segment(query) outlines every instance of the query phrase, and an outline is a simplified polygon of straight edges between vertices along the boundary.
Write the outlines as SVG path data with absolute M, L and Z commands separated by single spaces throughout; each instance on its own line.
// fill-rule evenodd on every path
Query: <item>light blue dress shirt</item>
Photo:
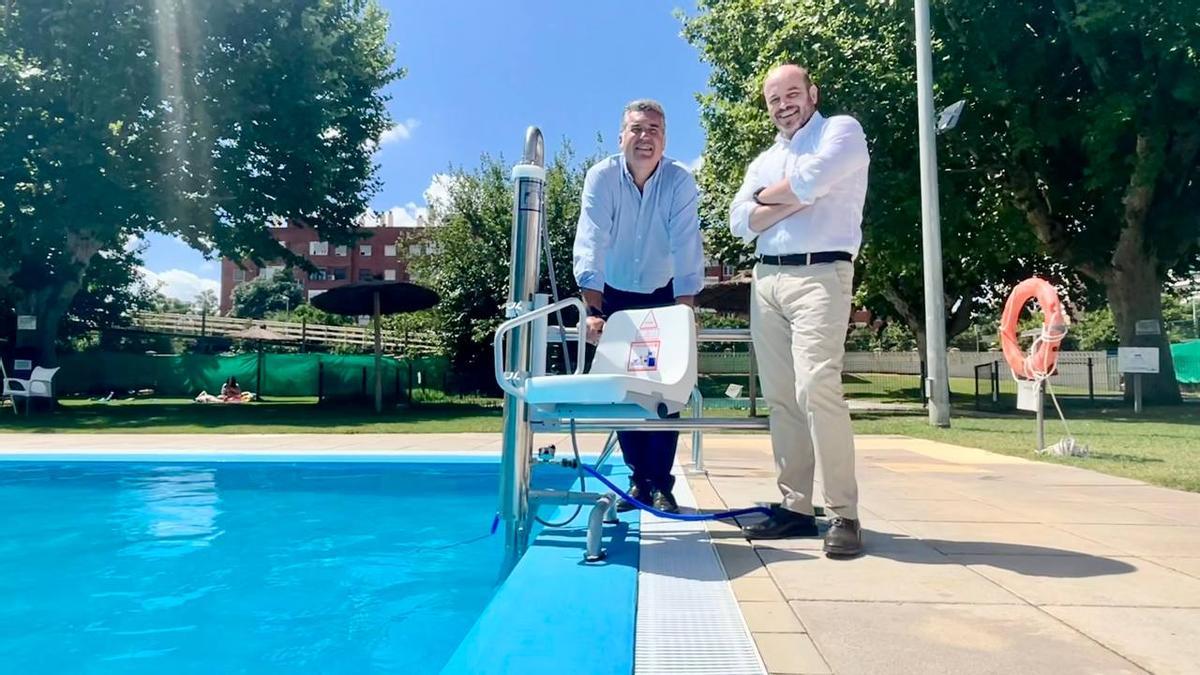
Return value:
M 582 205 L 573 250 L 573 267 L 575 278 L 581 288 L 603 291 L 606 284 L 616 289 L 649 294 L 673 279 L 675 297 L 698 294 L 704 283 L 704 258 L 698 211 L 698 190 L 693 176 L 683 164 L 665 157 L 639 192 L 622 154 L 617 154 L 600 161 L 587 170 L 582 193 Z

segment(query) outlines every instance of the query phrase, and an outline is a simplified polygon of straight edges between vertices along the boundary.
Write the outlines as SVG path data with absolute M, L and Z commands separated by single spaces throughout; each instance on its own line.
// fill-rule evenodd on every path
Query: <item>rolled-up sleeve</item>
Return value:
M 702 237 L 698 212 L 698 190 L 694 177 L 689 173 L 683 171 L 673 194 L 673 200 L 669 217 L 668 228 L 673 269 L 673 289 L 676 296 L 685 296 L 696 295 L 704 287 L 704 258 Z
M 582 191 L 581 209 L 573 249 L 573 272 L 579 288 L 603 291 L 605 284 L 604 264 L 613 229 L 613 214 L 612 197 L 604 186 L 602 173 L 593 167 L 586 175 Z
M 756 170 L 758 158 L 749 164 L 742 184 L 735 196 L 731 206 L 729 224 L 731 233 L 746 243 L 752 242 L 759 234 L 750 228 L 751 215 L 757 204 L 753 198 L 754 191 L 760 187 Z
M 864 132 L 858 121 L 848 115 L 829 118 L 815 152 L 801 156 L 788 173 L 789 186 L 799 202 L 805 205 L 811 205 L 818 199 L 828 194 L 831 188 L 846 177 L 869 164 L 869 152 Z

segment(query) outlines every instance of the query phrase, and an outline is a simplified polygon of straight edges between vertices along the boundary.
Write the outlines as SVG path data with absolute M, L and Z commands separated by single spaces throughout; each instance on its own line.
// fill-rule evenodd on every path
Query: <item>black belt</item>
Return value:
M 841 261 L 852 261 L 853 257 L 850 253 L 842 251 L 827 251 L 803 254 L 792 254 L 779 256 L 767 255 L 759 255 L 758 260 L 764 264 L 788 266 L 795 266 L 819 264 Z

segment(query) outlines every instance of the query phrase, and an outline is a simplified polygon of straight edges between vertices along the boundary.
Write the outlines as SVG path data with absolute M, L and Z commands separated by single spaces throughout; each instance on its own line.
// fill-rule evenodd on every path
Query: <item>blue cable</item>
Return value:
M 637 500 L 610 481 L 592 466 L 580 463 L 581 468 L 626 500 L 638 508 L 663 518 L 682 521 L 700 521 L 730 519 L 745 515 L 757 513 L 769 516 L 773 513 L 768 507 L 753 507 L 708 514 L 674 514 L 665 512 Z

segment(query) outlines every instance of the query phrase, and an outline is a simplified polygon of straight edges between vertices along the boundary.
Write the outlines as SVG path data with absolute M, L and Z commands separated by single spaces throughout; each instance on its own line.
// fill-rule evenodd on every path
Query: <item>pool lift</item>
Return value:
M 528 127 L 522 159 L 512 170 L 515 198 L 511 242 L 509 292 L 504 309 L 506 320 L 496 330 L 493 344 L 495 376 L 504 393 L 499 519 L 505 528 L 505 574 L 512 569 L 528 547 L 530 533 L 540 505 L 592 505 L 588 521 L 585 561 L 598 562 L 606 556 L 601 544 L 604 523 L 616 523 L 617 488 L 594 468 L 579 463 L 575 431 L 609 431 L 609 436 L 596 466 L 601 466 L 616 447 L 616 431 L 676 430 L 692 432 L 692 470 L 703 473 L 701 435 L 704 430 L 767 429 L 767 418 L 703 418 L 703 400 L 697 387 L 697 336 L 692 309 L 685 305 L 613 313 L 608 319 L 589 372 L 584 373 L 585 330 L 573 330 L 576 346 L 574 360 L 570 355 L 561 311 L 573 306 L 583 318 L 587 309 L 580 298 L 558 299 L 548 235 L 544 229 L 544 142 L 538 127 Z M 570 431 L 576 458 L 559 462 L 586 472 L 610 489 L 606 492 L 534 490 L 530 487 L 532 462 L 555 463 L 552 446 L 534 455 L 534 433 Z M 550 314 L 558 314 L 558 335 L 570 375 L 550 375 L 545 372 Z M 540 271 L 539 244 L 545 245 L 554 300 L 536 292 Z M 721 514 L 667 516 L 691 521 L 767 511 L 757 507 Z M 691 405 L 692 417 L 670 417 Z

